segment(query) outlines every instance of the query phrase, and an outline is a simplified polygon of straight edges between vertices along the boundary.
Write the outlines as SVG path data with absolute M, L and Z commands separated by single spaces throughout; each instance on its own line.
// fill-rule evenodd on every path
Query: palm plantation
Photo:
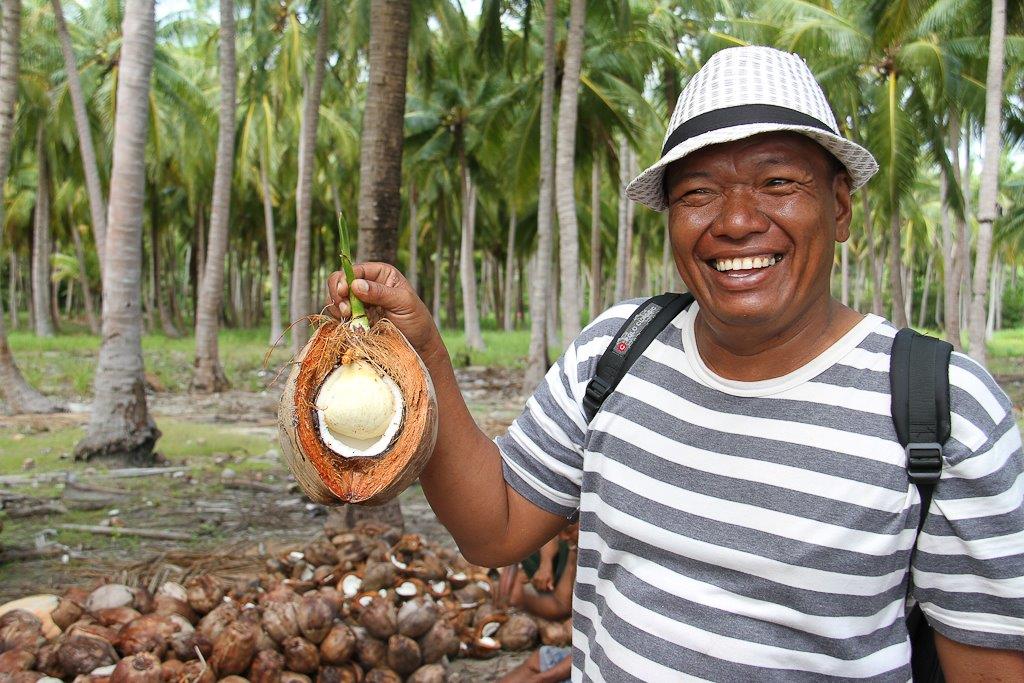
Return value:
M 234 382 L 223 356 L 222 335 L 252 327 L 273 344 L 290 325 L 293 352 L 309 334 L 304 317 L 321 311 L 324 278 L 339 264 L 335 217 L 341 210 L 358 229 L 358 257 L 394 261 L 410 276 L 444 328 L 460 332 L 469 362 L 489 352 L 497 329 L 520 335 L 514 361 L 532 387 L 567 340 L 613 301 L 678 287 L 661 217 L 632 208 L 621 189 L 658 151 L 667 115 L 689 76 L 718 49 L 745 43 L 770 44 L 802 54 L 828 90 L 845 133 L 871 148 L 883 171 L 855 200 L 854 235 L 837 257 L 834 290 L 853 306 L 959 337 L 970 321 L 969 347 L 979 353 L 1000 321 L 1018 321 L 1019 249 L 1022 109 L 1004 94 L 1021 91 L 1024 17 L 1016 4 L 1003 12 L 981 0 L 950 4 L 920 0 L 838 2 L 700 3 L 560 1 L 486 2 L 479 17 L 448 0 L 389 3 L 331 0 L 241 6 L 222 0 L 219 14 L 194 8 L 148 21 L 145 5 L 32 0 L 25 6 L 18 45 L 19 1 L 5 0 L 0 63 L 0 171 L 4 172 L 2 296 L 10 324 L 31 318 L 39 333 L 56 320 L 58 337 L 86 326 L 89 307 L 102 305 L 103 336 L 91 424 L 81 455 L 116 452 L 143 461 L 158 432 L 146 410 L 140 335 L 194 330 L 195 392 L 222 391 Z M 51 410 L 23 379 L 0 331 L 4 399 L 12 411 Z

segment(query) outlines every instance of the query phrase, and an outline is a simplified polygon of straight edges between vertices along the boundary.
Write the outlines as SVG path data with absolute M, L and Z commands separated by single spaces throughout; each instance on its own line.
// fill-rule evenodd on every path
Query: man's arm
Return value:
M 404 334 L 423 361 L 434 385 L 438 406 L 438 431 L 434 453 L 419 478 L 425 495 L 438 518 L 449 530 L 467 560 L 484 566 L 499 567 L 517 562 L 553 536 L 567 523 L 566 519 L 537 507 L 506 484 L 502 470 L 502 460 L 497 447 L 477 426 L 462 396 L 447 352 L 430 313 L 399 271 L 389 264 L 367 263 L 355 266 L 355 293 L 370 309 L 371 316 L 386 317 Z M 328 278 L 329 313 L 342 318 L 349 316 L 348 287 L 343 273 L 335 272 Z
M 1017 651 L 985 648 L 961 643 L 947 638 L 936 632 L 935 637 L 936 647 L 945 679 L 949 683 L 970 682 L 974 683 L 1003 681 L 1012 682 L 1024 681 L 1024 653 Z

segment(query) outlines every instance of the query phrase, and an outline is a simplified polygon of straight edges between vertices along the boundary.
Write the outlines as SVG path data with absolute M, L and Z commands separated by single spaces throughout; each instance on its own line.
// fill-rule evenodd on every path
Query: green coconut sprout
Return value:
M 349 297 L 351 313 L 350 327 L 367 331 L 370 327 L 364 304 L 353 292 L 351 286 L 355 278 L 352 263 L 347 221 L 342 211 L 338 213 L 338 226 L 342 265 L 349 287 Z

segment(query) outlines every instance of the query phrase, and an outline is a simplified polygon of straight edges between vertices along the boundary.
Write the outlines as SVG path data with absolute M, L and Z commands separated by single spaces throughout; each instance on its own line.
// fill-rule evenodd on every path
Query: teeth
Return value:
M 774 265 L 779 260 L 774 255 L 770 256 L 740 257 L 729 259 L 716 259 L 714 265 L 717 270 L 721 272 L 736 270 L 747 270 L 765 268 Z

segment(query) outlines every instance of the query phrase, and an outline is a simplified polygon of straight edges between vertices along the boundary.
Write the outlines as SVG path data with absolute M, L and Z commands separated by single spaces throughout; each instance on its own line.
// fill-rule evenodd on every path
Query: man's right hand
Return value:
M 389 319 L 403 334 L 416 351 L 422 356 L 429 352 L 435 351 L 443 344 L 435 323 L 428 309 L 399 270 L 390 264 L 374 262 L 356 264 L 353 268 L 355 279 L 351 286 L 354 293 L 366 306 L 371 323 L 382 317 Z M 329 314 L 340 319 L 347 319 L 351 314 L 349 285 L 343 271 L 336 271 L 328 277 Z

